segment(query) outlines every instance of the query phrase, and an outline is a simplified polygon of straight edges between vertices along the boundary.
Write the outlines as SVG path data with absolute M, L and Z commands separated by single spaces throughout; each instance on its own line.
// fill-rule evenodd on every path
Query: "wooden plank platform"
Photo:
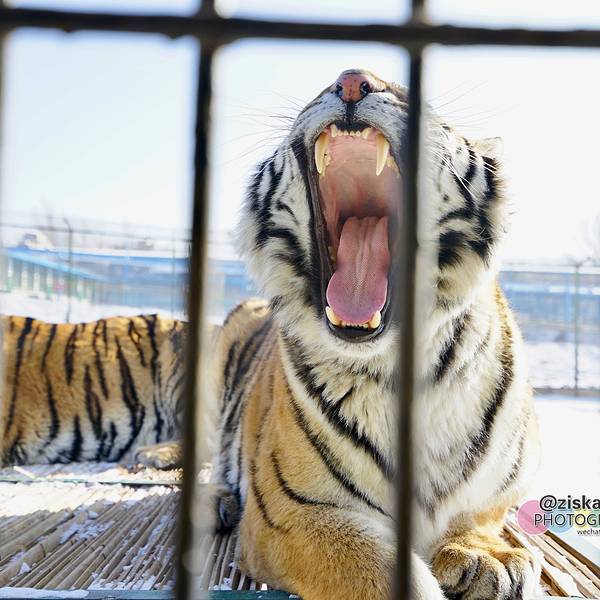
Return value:
M 90 600 L 127 598 L 161 600 L 172 597 L 174 586 L 173 564 L 174 538 L 182 472 L 135 468 L 118 465 L 99 463 L 24 467 L 0 469 L 0 598 L 46 597 L 39 594 L 53 592 L 65 598 L 85 597 Z M 507 538 L 516 545 L 529 546 L 543 561 L 543 582 L 545 593 L 558 597 L 600 598 L 600 580 L 597 569 L 580 556 L 570 553 L 552 536 L 527 536 L 511 521 L 507 526 Z M 241 573 L 234 562 L 235 536 L 217 535 L 206 536 L 200 543 L 208 550 L 198 586 L 213 598 L 278 600 L 291 597 L 285 593 L 271 590 Z
M 138 590 L 171 591 L 174 586 L 172 567 L 181 478 L 181 472 L 130 468 L 119 465 L 98 463 L 65 465 L 18 467 L 0 470 L 0 587 L 31 588 L 50 590 Z M 256 582 L 241 573 L 234 563 L 235 537 L 213 535 L 199 542 L 209 548 L 208 557 L 199 585 L 206 590 L 266 591 L 266 586 Z

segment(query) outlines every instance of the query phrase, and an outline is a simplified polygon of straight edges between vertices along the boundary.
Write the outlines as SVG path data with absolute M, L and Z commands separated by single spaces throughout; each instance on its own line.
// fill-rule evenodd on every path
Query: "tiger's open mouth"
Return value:
M 341 123 L 331 123 L 317 136 L 314 146 L 314 164 L 313 199 L 316 214 L 321 218 L 318 243 L 320 256 L 324 313 L 330 330 L 337 336 L 347 341 L 359 342 L 372 339 L 382 333 L 386 325 L 391 288 L 389 275 L 393 267 L 402 185 L 399 169 L 390 151 L 390 144 L 382 132 L 366 124 L 355 124 L 351 128 Z

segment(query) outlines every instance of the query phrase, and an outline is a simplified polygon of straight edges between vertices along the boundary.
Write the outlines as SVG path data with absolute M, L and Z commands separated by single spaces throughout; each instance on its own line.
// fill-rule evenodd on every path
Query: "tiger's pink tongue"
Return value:
M 388 242 L 388 217 L 350 217 L 342 227 L 337 255 L 337 262 L 335 271 L 329 282 L 326 294 L 328 304 L 340 319 L 346 322 L 360 324 L 368 322 L 376 311 L 381 310 L 385 303 L 387 292 L 388 272 L 390 261 Z

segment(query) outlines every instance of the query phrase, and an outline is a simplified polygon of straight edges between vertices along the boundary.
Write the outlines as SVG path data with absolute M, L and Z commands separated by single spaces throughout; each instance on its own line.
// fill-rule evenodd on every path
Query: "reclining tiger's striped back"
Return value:
M 0 464 L 48 463 L 91 460 L 98 461 L 128 460 L 137 447 L 176 438 L 184 373 L 183 355 L 185 324 L 181 321 L 165 319 L 157 315 L 143 315 L 134 317 L 112 317 L 88 323 L 53 324 L 26 317 L 3 317 L 4 367 L 5 384 L 0 403 Z

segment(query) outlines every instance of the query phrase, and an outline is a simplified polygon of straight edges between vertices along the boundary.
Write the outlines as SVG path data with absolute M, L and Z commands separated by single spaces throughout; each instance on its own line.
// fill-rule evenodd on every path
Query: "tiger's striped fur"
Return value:
M 322 220 L 313 201 L 315 171 L 312 150 L 318 135 L 331 122 L 363 122 L 385 134 L 396 163 L 401 164 L 407 112 L 407 91 L 369 75 L 377 90 L 350 106 L 341 100 L 336 86 L 329 86 L 301 112 L 287 137 L 270 157 L 258 166 L 250 185 L 239 235 L 252 272 L 263 287 L 271 303 L 251 302 L 236 308 L 222 328 L 218 350 L 221 443 L 215 465 L 215 482 L 226 485 L 242 506 L 239 554 L 242 566 L 257 578 L 300 595 L 304 600 L 387 598 L 394 557 L 394 510 L 396 395 L 393 385 L 398 329 L 390 322 L 382 335 L 354 344 L 333 335 L 325 320 L 319 254 L 322 249 Z M 421 219 L 418 291 L 417 396 L 413 421 L 415 458 L 413 592 L 417 599 L 443 598 L 442 589 L 465 600 L 525 597 L 533 592 L 538 578 L 538 566 L 528 551 L 511 549 L 499 536 L 507 509 L 518 501 L 537 466 L 538 440 L 520 333 L 496 281 L 496 250 L 507 226 L 508 204 L 494 140 L 469 141 L 432 114 L 425 116 L 426 154 L 421 183 L 425 205 Z
M 144 315 L 133 317 L 113 317 L 89 323 L 53 324 L 26 317 L 2 317 L 5 385 L 0 404 L 0 464 L 49 463 L 79 461 L 118 461 L 131 459 L 135 450 L 142 445 L 158 443 L 178 437 L 178 423 L 184 371 L 182 347 L 185 341 L 185 324 L 179 321 L 165 319 L 157 315 Z

